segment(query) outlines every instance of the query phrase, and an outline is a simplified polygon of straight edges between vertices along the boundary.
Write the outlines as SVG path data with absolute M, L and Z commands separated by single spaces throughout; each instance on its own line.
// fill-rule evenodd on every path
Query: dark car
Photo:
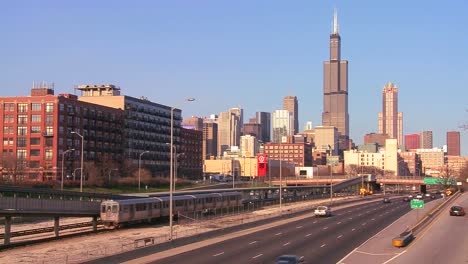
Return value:
M 304 263 L 303 257 L 299 257 L 295 255 L 283 255 L 279 257 L 278 257 L 275 262 L 277 264 L 293 264 Z
M 391 202 L 390 198 L 386 197 L 383 199 L 383 203 L 390 203 Z
M 463 207 L 459 206 L 452 206 L 450 209 L 450 216 L 463 216 L 465 215 L 465 211 L 464 211 Z
M 409 197 L 405 196 L 403 199 L 404 202 L 409 202 L 410 201 Z

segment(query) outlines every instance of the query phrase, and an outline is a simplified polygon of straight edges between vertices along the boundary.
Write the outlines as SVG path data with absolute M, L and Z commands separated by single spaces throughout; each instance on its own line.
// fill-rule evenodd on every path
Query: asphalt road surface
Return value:
M 306 263 L 335 263 L 356 247 L 410 210 L 408 203 L 397 201 L 388 204 L 384 204 L 380 201 L 369 204 L 355 206 L 333 211 L 333 216 L 328 218 L 320 218 L 312 217 L 231 239 L 166 258 L 152 262 L 160 264 L 187 263 L 195 264 L 200 263 L 272 263 L 280 255 L 289 254 L 304 256 Z
M 449 209 L 445 209 L 428 228 L 418 235 L 417 240 L 412 243 L 400 256 L 389 263 L 397 264 L 398 263 L 423 263 L 428 264 L 432 263 L 436 264 L 441 263 L 451 264 L 468 263 L 468 215 L 462 216 L 449 216 Z M 455 204 L 460 205 L 465 208 L 465 212 L 468 208 L 468 194 L 466 192 L 454 202 L 452 202 L 448 208 Z

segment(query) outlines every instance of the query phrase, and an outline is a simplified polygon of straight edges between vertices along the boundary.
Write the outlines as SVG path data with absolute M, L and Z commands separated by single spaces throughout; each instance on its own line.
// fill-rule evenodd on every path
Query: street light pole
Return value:
M 176 107 L 171 107 L 171 111 L 170 134 L 170 191 L 170 205 L 169 203 L 170 208 L 169 217 L 170 227 L 169 240 L 172 240 L 173 236 L 173 179 L 174 175 L 173 160 L 173 136 L 174 116 L 174 110 L 179 106 L 174 106 Z M 189 98 L 184 101 L 185 102 L 190 102 L 196 100 L 193 98 Z
M 74 151 L 74 149 L 69 149 L 67 150 L 62 153 L 62 168 L 61 183 L 61 191 L 63 191 L 64 175 L 64 160 L 65 154 L 69 152 Z
M 81 164 L 80 187 L 80 192 L 82 192 L 83 186 L 83 176 L 84 158 L 84 138 L 81 134 L 77 133 L 79 132 L 71 131 L 72 134 L 74 134 L 78 135 L 81 139 Z
M 139 192 L 141 188 L 141 161 L 142 155 L 146 154 L 144 153 L 149 153 L 149 151 L 143 151 L 143 152 L 139 154 L 138 171 L 138 188 Z
M 280 198 L 280 215 L 282 212 L 282 156 L 281 141 L 279 144 L 280 160 L 280 188 L 279 192 Z

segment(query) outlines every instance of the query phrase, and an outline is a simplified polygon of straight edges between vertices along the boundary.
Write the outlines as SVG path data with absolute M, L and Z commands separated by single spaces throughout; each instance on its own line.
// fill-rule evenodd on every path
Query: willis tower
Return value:
M 338 30 L 338 22 L 336 10 L 335 9 L 333 23 L 333 31 L 330 36 L 330 61 L 324 61 L 324 103 L 322 117 L 322 126 L 333 126 L 338 129 L 339 139 L 339 147 L 340 153 L 344 150 L 349 149 L 349 126 L 348 103 L 348 61 L 344 60 L 341 60 L 341 39 Z

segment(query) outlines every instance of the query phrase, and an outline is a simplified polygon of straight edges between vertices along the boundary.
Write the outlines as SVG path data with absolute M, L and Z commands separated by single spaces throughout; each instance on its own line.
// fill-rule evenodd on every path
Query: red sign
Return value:
M 268 166 L 267 160 L 267 156 L 263 154 L 259 154 L 257 157 L 257 174 L 259 177 L 263 177 L 267 175 L 267 164 Z

